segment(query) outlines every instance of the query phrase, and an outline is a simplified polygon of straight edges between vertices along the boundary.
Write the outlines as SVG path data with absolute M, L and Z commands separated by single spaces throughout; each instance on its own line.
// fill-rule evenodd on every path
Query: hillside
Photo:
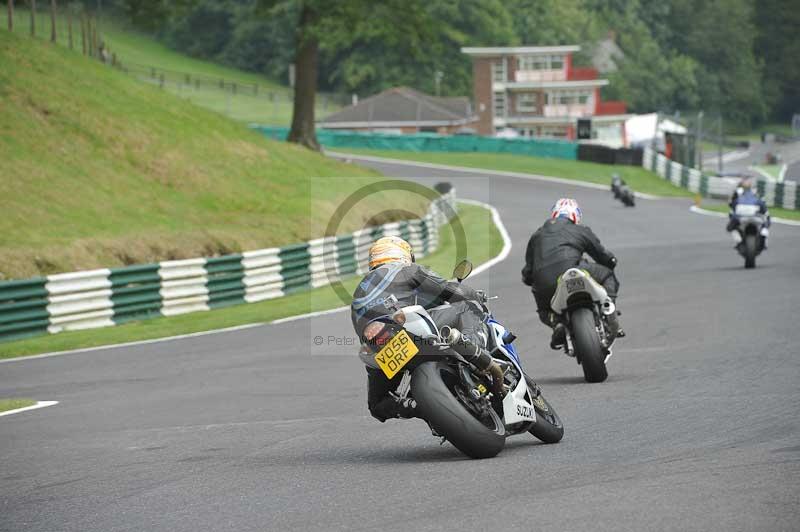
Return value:
M 281 85 L 262 75 L 187 56 L 169 48 L 152 37 L 135 30 L 123 21 L 109 18 L 97 20 L 101 39 L 122 66 L 123 70 L 133 78 L 146 83 L 159 84 L 163 78 L 163 90 L 188 100 L 197 105 L 246 123 L 270 124 L 287 126 L 291 123 L 292 105 L 291 92 L 288 86 Z M 324 116 L 338 110 L 343 102 L 341 96 L 318 94 L 316 110 L 318 116 Z M 15 33 L 20 36 L 28 36 L 30 24 L 30 10 L 18 7 L 15 11 Z M 57 43 L 65 48 L 69 46 L 67 19 L 63 8 L 56 19 Z M 40 9 L 37 18 L 37 38 L 47 41 L 50 37 L 50 15 Z M 81 48 L 81 36 L 78 21 L 73 21 L 73 48 L 79 52 Z
M 19 278 L 56 272 L 205 255 L 291 243 L 319 236 L 335 207 L 350 191 L 381 178 L 358 167 L 335 162 L 295 146 L 272 142 L 234 122 L 61 47 L 0 30 L 0 213 L 0 278 Z M 392 208 L 420 213 L 425 209 L 420 199 L 398 194 L 384 195 L 358 207 L 339 230 L 353 230 L 378 213 L 391 197 Z

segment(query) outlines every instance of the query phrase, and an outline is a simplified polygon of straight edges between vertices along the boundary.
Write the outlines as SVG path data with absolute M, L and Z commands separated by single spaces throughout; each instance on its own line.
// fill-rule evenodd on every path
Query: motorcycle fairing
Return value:
M 569 268 L 558 280 L 557 287 L 551 302 L 551 307 L 554 312 L 561 314 L 568 309 L 568 301 L 569 297 L 577 293 L 587 293 L 593 301 L 600 303 L 609 299 L 606 290 L 585 271 L 578 268 Z M 575 288 L 567 288 L 572 282 L 578 280 L 583 280 L 582 286 Z

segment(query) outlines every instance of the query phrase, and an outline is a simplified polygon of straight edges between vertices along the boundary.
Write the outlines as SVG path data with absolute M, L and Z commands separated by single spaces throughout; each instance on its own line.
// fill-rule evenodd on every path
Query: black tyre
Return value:
M 480 420 L 465 405 L 465 397 L 459 398 L 460 391 L 458 377 L 451 368 L 442 362 L 429 362 L 422 364 L 414 370 L 411 382 L 411 392 L 422 416 L 436 432 L 444 437 L 463 453 L 472 458 L 488 458 L 496 456 L 504 447 L 506 436 L 504 423 L 494 410 L 490 408 L 491 413 Z
M 756 265 L 757 243 L 756 235 L 751 234 L 745 235 L 744 244 L 745 268 L 754 268 Z
M 563 438 L 564 432 L 564 428 L 560 418 L 555 410 L 543 396 L 539 393 L 538 397 L 534 397 L 532 403 L 536 412 L 537 421 L 528 432 L 544 443 L 551 444 L 557 443 Z M 525 378 L 529 389 L 533 391 L 538 390 L 538 388 L 532 379 L 526 375 Z
M 571 326 L 576 356 L 580 360 L 586 382 L 603 382 L 608 375 L 605 363 L 605 353 L 596 330 L 594 313 L 587 308 L 578 308 L 571 313 Z

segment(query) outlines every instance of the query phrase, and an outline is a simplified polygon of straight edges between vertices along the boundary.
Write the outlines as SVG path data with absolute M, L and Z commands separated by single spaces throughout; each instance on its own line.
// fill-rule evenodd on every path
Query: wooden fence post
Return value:
M 55 44 L 57 40 L 56 19 L 56 0 L 51 0 L 51 42 Z
M 82 46 L 82 51 L 83 55 L 87 55 L 87 49 L 86 26 L 86 19 L 85 12 L 82 11 L 80 15 L 81 28 Z
M 67 11 L 68 36 L 69 49 L 72 50 L 73 48 L 73 44 L 72 21 L 72 11 L 68 6 Z
M 93 12 L 89 17 L 89 24 L 90 30 L 89 34 L 90 40 L 89 39 L 90 53 L 90 57 L 97 57 L 96 34 L 96 22 Z
M 31 0 L 30 27 L 30 32 L 31 36 L 35 36 L 35 27 L 36 5 L 36 0 Z
M 13 31 L 13 26 L 14 4 L 14 0 L 8 0 L 7 4 L 8 10 L 8 29 L 9 31 Z

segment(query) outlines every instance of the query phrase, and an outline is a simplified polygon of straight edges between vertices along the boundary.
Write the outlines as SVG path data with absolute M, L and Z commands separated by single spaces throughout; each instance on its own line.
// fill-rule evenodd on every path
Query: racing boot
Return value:
M 462 335 L 458 329 L 445 326 L 441 331 L 443 337 L 446 343 L 450 345 L 452 349 L 461 355 L 468 361 L 475 365 L 479 370 L 492 377 L 492 386 L 493 392 L 503 397 L 506 391 L 504 385 L 504 371 L 494 360 L 490 353 L 483 347 L 479 346 L 470 339 Z
M 556 350 L 563 348 L 566 342 L 566 328 L 564 324 L 560 322 L 556 322 L 553 326 L 553 331 L 551 339 L 550 344 L 551 349 Z
M 383 374 L 372 368 L 367 368 L 368 379 L 367 394 L 368 409 L 373 417 L 383 423 L 388 419 L 399 418 L 411 418 L 416 417 L 416 403 L 413 399 L 408 397 L 401 399 L 392 392 L 392 384 Z
M 622 314 L 618 311 L 616 311 L 611 314 L 605 316 L 611 338 L 613 339 L 625 337 L 626 335 L 623 329 L 621 328 L 618 317 L 618 316 Z

